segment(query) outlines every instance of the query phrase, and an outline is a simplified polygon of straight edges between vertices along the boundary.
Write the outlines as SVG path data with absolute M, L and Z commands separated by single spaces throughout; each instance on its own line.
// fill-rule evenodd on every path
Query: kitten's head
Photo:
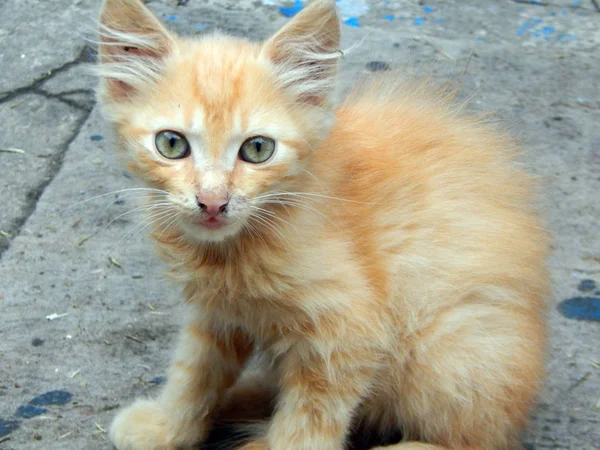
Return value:
M 197 40 L 184 40 L 167 31 L 140 0 L 106 0 L 100 16 L 100 83 L 99 97 L 107 117 L 114 125 L 129 169 L 151 186 L 165 192 L 155 198 L 159 209 L 171 211 L 171 218 L 187 236 L 200 241 L 216 242 L 236 236 L 261 209 L 269 210 L 274 194 L 294 189 L 313 148 L 326 136 L 332 121 L 331 96 L 339 54 L 339 24 L 334 0 L 317 0 L 295 17 L 265 43 L 257 44 L 216 34 Z

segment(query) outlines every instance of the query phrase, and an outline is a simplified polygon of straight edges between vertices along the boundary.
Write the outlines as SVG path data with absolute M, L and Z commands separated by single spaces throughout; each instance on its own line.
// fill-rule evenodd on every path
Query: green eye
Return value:
M 260 136 L 256 136 L 248 139 L 243 143 L 240 149 L 239 154 L 242 160 L 250 163 L 257 164 L 265 162 L 272 156 L 275 150 L 275 141 L 269 138 Z
M 157 149 L 163 156 L 169 159 L 179 159 L 184 158 L 190 154 L 190 146 L 187 140 L 183 135 L 173 131 L 163 131 L 156 134 L 155 143 Z

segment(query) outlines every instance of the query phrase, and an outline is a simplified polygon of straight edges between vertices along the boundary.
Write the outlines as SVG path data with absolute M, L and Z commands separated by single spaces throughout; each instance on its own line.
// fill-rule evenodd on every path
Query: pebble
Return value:
M 31 345 L 35 346 L 33 347 L 38 347 L 43 345 L 45 342 L 46 341 L 42 338 L 35 338 L 31 341 Z

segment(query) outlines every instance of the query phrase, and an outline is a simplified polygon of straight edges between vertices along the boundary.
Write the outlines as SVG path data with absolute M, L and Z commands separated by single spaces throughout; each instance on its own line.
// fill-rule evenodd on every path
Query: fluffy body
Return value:
M 101 16 L 103 38 L 100 97 L 116 130 L 127 167 L 159 192 L 149 197 L 149 208 L 166 208 L 152 234 L 163 258 L 171 264 L 173 277 L 183 284 L 189 313 L 165 387 L 157 400 L 141 400 L 117 415 L 110 436 L 119 450 L 166 450 L 203 441 L 216 414 L 248 408 L 255 388 L 273 387 L 277 408 L 259 437 L 242 448 L 246 450 L 343 450 L 351 428 L 361 423 L 385 435 L 401 428 L 405 439 L 388 450 L 478 449 L 495 450 L 515 448 L 537 394 L 543 374 L 545 346 L 544 299 L 549 293 L 546 266 L 548 239 L 532 207 L 532 180 L 515 164 L 515 144 L 481 120 L 465 115 L 447 92 L 429 87 L 428 83 L 407 83 L 395 72 L 369 77 L 334 111 L 324 86 L 334 82 L 339 29 L 333 0 L 317 1 L 266 43 L 256 44 L 214 34 L 193 42 L 168 34 L 140 3 L 132 0 L 108 0 Z M 224 191 L 230 198 L 227 226 L 218 230 L 205 229 L 195 222 L 195 192 Z M 276 155 L 264 165 L 252 166 L 237 158 L 237 149 L 247 136 L 268 135 L 277 141 Z M 186 160 L 165 160 L 154 150 L 153 135 L 168 128 L 186 135 L 193 151 Z M 258 351 L 267 356 L 261 383 L 237 385 L 250 357 Z M 132 82 L 138 65 L 143 76 Z

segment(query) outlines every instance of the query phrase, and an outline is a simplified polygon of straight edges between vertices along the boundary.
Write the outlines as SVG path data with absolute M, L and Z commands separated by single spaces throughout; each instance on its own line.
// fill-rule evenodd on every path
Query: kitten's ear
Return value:
M 338 60 L 342 54 L 339 49 L 340 41 L 340 25 L 334 0 L 316 0 L 294 17 L 278 32 L 264 44 L 263 53 L 275 66 L 279 77 L 285 87 L 295 93 L 300 101 L 320 106 L 329 103 L 335 81 L 337 70 Z
M 140 0 L 105 0 L 100 14 L 99 25 L 100 42 L 99 47 L 99 73 L 103 80 L 106 91 L 112 101 L 121 101 L 135 94 L 138 89 L 157 80 L 161 73 L 163 60 L 174 51 L 175 43 L 173 38 L 160 22 Z

